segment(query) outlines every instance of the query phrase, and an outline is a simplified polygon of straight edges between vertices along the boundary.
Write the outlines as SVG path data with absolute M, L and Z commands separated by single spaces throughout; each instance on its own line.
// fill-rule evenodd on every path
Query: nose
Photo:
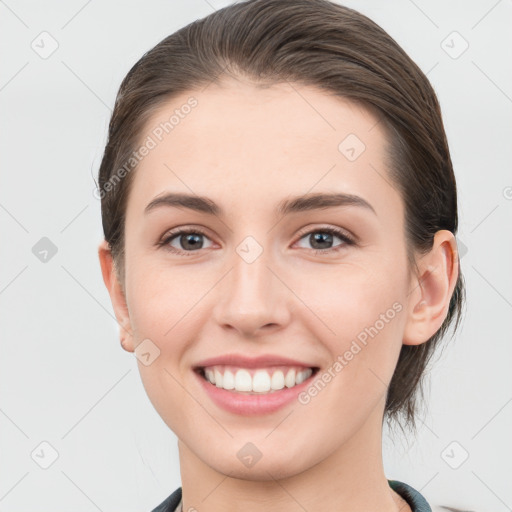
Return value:
M 213 315 L 215 322 L 224 329 L 236 331 L 241 337 L 252 338 L 271 333 L 284 328 L 290 320 L 290 304 L 292 294 L 283 283 L 283 276 L 279 276 L 279 269 L 270 260 L 265 250 L 254 261 L 246 260 L 236 252 L 232 260 L 233 265 L 231 270 L 219 284 Z

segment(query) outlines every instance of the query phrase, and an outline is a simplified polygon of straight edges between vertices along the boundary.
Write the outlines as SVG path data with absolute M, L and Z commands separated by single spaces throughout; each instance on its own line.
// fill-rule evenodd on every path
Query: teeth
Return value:
M 271 388 L 271 378 L 268 372 L 264 370 L 258 370 L 255 374 L 252 381 L 252 391 L 257 392 L 268 392 Z
M 284 375 L 282 371 L 277 371 L 273 373 L 271 381 L 271 389 L 275 390 L 279 390 L 285 387 L 285 380 Z
M 214 373 L 211 369 L 205 369 L 205 375 L 207 379 L 210 383 L 215 384 L 215 380 Z
M 252 381 L 250 373 L 246 370 L 238 370 L 235 376 L 235 390 L 240 391 L 252 391 Z
M 296 384 L 300 384 L 301 383 L 309 377 L 310 376 L 305 373 L 307 372 L 299 372 L 296 376 L 295 381 L 296 379 Z
M 251 371 L 244 369 L 229 369 L 222 366 L 204 369 L 206 380 L 220 388 L 242 392 L 266 393 L 279 390 L 285 387 L 290 388 L 303 382 L 312 375 L 312 368 L 302 369 L 296 368 L 284 369 L 259 369 Z
M 287 388 L 293 387 L 296 383 L 296 374 L 294 369 L 290 370 L 289 370 L 285 378 L 285 384 Z
M 214 371 L 215 385 L 218 387 L 223 387 L 223 376 L 218 369 L 215 369 Z
M 235 377 L 234 375 L 231 371 L 227 370 L 224 372 L 223 379 L 223 388 L 227 390 L 231 390 L 235 388 Z

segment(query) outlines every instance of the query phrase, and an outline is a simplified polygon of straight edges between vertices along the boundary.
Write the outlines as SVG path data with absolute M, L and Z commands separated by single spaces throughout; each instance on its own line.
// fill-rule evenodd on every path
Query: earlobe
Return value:
M 134 345 L 133 336 L 129 314 L 125 296 L 116 272 L 110 248 L 108 243 L 104 240 L 98 245 L 98 253 L 103 280 L 109 294 L 117 321 L 120 327 L 120 339 L 123 349 L 129 352 L 134 352 Z
M 403 345 L 418 345 L 427 341 L 440 329 L 447 315 L 451 298 L 457 281 L 459 270 L 458 254 L 454 234 L 447 230 L 440 230 L 435 234 L 432 248 L 428 254 L 424 255 L 418 263 L 419 272 L 418 276 L 413 284 L 413 288 L 410 294 L 408 318 L 403 338 Z

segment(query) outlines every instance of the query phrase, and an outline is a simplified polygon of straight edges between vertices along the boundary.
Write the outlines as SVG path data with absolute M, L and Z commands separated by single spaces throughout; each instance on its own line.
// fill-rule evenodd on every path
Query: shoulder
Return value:
M 409 485 L 399 481 L 393 480 L 388 480 L 390 487 L 398 493 L 409 505 L 412 511 L 413 512 L 475 512 L 466 509 L 462 509 L 444 505 L 429 505 L 424 497 L 416 490 Z
M 413 512 L 432 512 L 432 509 L 424 497 L 415 489 L 409 485 L 403 482 L 395 480 L 388 480 L 390 487 L 402 497 L 407 503 L 410 507 Z
M 446 512 L 446 509 L 439 507 L 432 509 L 426 500 L 417 490 L 405 483 L 395 480 L 388 480 L 390 487 L 406 500 L 411 508 L 412 512 Z M 159 505 L 150 512 L 174 512 L 181 500 L 182 496 L 182 488 L 179 487 Z
M 159 505 L 150 512 L 174 512 L 176 508 L 180 502 L 182 497 L 182 488 L 180 487 L 177 489 Z

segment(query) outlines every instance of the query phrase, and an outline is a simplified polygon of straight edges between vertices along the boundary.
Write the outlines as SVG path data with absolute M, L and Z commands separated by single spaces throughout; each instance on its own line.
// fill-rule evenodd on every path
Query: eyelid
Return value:
M 358 238 L 349 231 L 345 229 L 338 226 L 330 225 L 325 225 L 321 226 L 312 226 L 306 227 L 300 230 L 298 234 L 298 239 L 300 239 L 305 235 L 315 232 L 320 232 L 324 231 L 329 232 L 333 232 L 337 236 L 344 237 L 354 244 L 358 242 Z

